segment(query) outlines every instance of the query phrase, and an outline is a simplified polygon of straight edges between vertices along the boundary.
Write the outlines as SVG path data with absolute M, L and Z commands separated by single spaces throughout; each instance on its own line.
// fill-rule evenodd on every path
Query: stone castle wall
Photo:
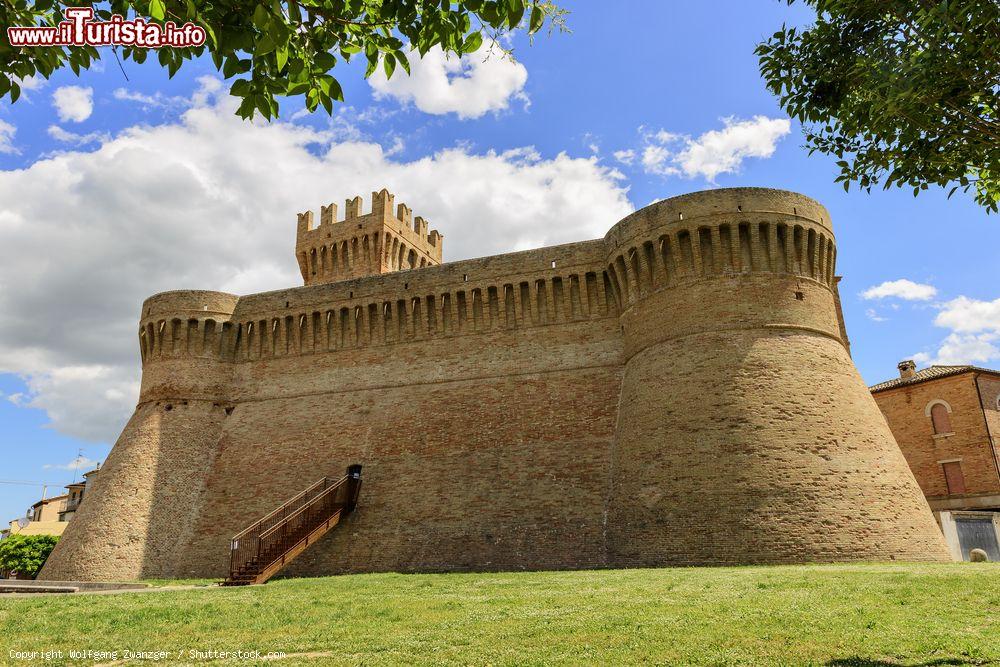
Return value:
M 338 476 L 349 463 L 364 464 L 364 484 L 358 509 L 344 525 L 306 552 L 292 567 L 295 573 L 562 568 L 705 563 L 789 562 L 890 558 L 945 560 L 949 557 L 922 495 L 845 349 L 834 286 L 835 247 L 827 212 L 807 197 L 773 190 L 739 189 L 698 193 L 656 203 L 616 224 L 603 239 L 242 297 L 208 292 L 170 292 L 150 298 L 143 306 L 140 335 L 144 370 L 140 406 L 110 456 L 105 473 L 43 573 L 48 579 L 224 575 L 231 536 L 324 474 Z M 126 550 L 106 535 L 113 522 L 137 544 Z M 121 489 L 137 488 L 131 510 Z

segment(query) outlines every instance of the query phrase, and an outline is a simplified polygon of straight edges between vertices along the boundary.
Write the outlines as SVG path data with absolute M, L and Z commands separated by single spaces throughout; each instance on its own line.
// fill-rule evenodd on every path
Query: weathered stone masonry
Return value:
M 42 574 L 48 578 L 83 579 L 225 575 L 230 537 L 323 474 L 337 475 L 351 462 L 365 465 L 365 484 L 357 512 L 292 565 L 295 573 L 524 569 L 887 559 L 946 560 L 949 556 L 924 500 L 884 420 L 845 350 L 835 284 L 836 252 L 829 215 L 817 202 L 790 192 L 748 188 L 702 192 L 658 202 L 619 221 L 603 239 L 440 265 L 441 237 L 400 207 L 393 216 L 389 193 L 375 193 L 372 213 L 362 217 L 359 200 L 350 201 L 344 223 L 326 208 L 319 227 L 301 215 L 296 253 L 307 286 L 246 296 L 192 290 L 159 294 L 143 303 L 139 337 L 144 369 L 140 402 L 95 485 Z

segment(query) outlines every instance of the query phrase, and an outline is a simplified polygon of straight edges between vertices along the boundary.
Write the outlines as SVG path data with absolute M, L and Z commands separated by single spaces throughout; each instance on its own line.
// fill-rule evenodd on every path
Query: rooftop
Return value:
M 63 494 L 58 496 L 54 496 L 50 498 L 46 498 L 38 501 L 31 506 L 33 508 L 43 505 L 58 501 L 63 501 L 68 498 L 68 494 Z
M 969 365 L 933 365 L 927 368 L 917 371 L 910 377 L 905 378 L 901 377 L 896 378 L 876 384 L 870 387 L 870 391 L 875 392 L 901 387 L 946 377 L 962 374 L 968 372 L 979 372 L 1000 375 L 1000 371 Z

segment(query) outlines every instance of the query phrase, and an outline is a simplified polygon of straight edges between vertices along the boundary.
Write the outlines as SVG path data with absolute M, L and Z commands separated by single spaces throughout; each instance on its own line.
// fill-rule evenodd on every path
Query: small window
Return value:
M 944 403 L 938 402 L 933 405 L 930 411 L 934 433 L 937 434 L 946 434 L 952 432 L 949 410 Z
M 952 462 L 947 462 L 942 464 L 943 471 L 949 495 L 950 494 L 962 494 L 966 493 L 964 477 L 961 467 L 961 463 L 957 460 Z

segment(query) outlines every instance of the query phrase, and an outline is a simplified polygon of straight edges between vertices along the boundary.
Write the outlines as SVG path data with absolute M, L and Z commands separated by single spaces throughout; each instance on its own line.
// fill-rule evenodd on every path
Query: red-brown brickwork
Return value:
M 876 390 L 874 396 L 921 488 L 934 509 L 976 508 L 973 496 L 996 497 L 1000 494 L 1000 475 L 995 452 L 996 434 L 1000 432 L 997 401 L 1000 394 L 1000 379 L 971 370 L 965 372 L 883 390 Z M 963 488 L 949 488 L 944 467 L 946 463 L 958 464 Z M 938 411 L 944 418 L 938 421 L 949 426 L 944 432 L 936 433 L 932 415 Z M 960 476 L 953 471 L 953 481 Z
M 713 563 L 788 562 L 899 558 L 943 561 L 949 557 L 922 495 L 844 346 L 834 291 L 835 248 L 827 211 L 807 197 L 775 190 L 737 189 L 698 193 L 655 203 L 620 222 L 603 239 L 411 270 L 384 267 L 368 276 L 237 298 L 217 293 L 170 292 L 146 300 L 140 325 L 143 377 L 140 405 L 102 472 L 103 481 L 68 530 L 43 574 L 47 578 L 91 579 L 151 576 L 220 576 L 225 573 L 231 536 L 324 474 L 337 475 L 351 462 L 365 465 L 359 510 L 292 565 L 292 573 L 526 569 Z M 138 510 L 125 511 L 124 489 L 138 488 Z M 308 254 L 303 278 L 312 281 Z M 179 524 L 167 538 L 164 524 Z
M 994 451 L 1000 451 L 1000 377 L 989 375 L 980 375 L 978 379 L 984 412 L 988 428 L 988 434 L 994 446 Z

